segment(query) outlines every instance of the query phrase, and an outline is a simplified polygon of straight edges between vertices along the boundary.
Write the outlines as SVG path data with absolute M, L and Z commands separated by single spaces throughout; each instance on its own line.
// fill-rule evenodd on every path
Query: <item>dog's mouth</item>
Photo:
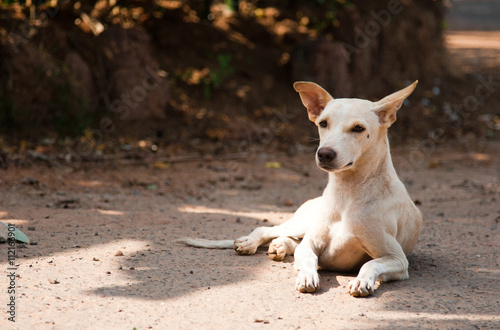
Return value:
M 325 164 L 319 163 L 318 165 L 321 169 L 326 171 L 329 172 L 340 172 L 352 168 L 353 164 L 353 162 L 349 162 L 349 163 L 339 168 L 337 167 L 332 166 L 329 164 Z
M 349 163 L 342 168 L 343 169 L 347 169 L 352 167 L 353 166 L 353 162 L 351 162 Z
M 337 171 L 341 171 L 348 170 L 353 167 L 353 162 L 349 162 L 348 164 L 344 166 L 337 170 Z

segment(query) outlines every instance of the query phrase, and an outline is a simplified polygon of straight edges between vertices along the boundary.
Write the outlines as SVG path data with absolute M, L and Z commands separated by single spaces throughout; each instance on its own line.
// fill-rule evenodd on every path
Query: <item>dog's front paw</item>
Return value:
M 255 254 L 259 245 L 258 244 L 258 240 L 252 237 L 248 236 L 244 236 L 235 240 L 234 245 L 233 243 L 233 248 L 238 254 L 243 255 Z
M 273 260 L 277 261 L 281 261 L 285 258 L 287 250 L 284 242 L 279 238 L 273 240 L 269 246 L 268 253 L 269 257 Z
M 358 276 L 357 278 L 349 282 L 349 292 L 352 296 L 359 297 L 365 297 L 371 295 L 373 295 L 374 291 L 375 281 L 374 281 L 370 279 Z
M 306 292 L 311 293 L 317 291 L 320 287 L 320 283 L 319 274 L 316 272 L 311 273 L 307 273 L 300 271 L 296 281 L 295 289 L 299 291 L 304 293 Z

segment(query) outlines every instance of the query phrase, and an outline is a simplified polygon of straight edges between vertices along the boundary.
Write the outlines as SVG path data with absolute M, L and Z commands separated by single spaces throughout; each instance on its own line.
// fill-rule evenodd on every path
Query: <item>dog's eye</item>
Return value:
M 357 125 L 352 128 L 352 132 L 354 132 L 359 133 L 364 131 L 365 129 L 364 127 L 360 125 Z
M 326 128 L 328 124 L 326 120 L 324 120 L 320 122 L 319 125 L 320 127 L 325 128 Z

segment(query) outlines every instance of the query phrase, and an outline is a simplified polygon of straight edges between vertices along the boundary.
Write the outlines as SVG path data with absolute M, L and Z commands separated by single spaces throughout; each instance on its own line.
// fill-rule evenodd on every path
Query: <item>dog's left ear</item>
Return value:
M 387 96 L 375 103 L 376 105 L 375 113 L 378 115 L 380 124 L 383 126 L 388 127 L 392 125 L 396 120 L 396 113 L 400 108 L 403 102 L 413 91 L 418 83 L 418 79 L 416 81 L 407 87 L 399 91 Z
M 303 104 L 307 108 L 308 116 L 311 121 L 315 122 L 317 117 L 319 116 L 326 106 L 333 98 L 330 94 L 317 84 L 310 82 L 303 82 L 299 81 L 294 83 L 293 87 L 299 94 Z

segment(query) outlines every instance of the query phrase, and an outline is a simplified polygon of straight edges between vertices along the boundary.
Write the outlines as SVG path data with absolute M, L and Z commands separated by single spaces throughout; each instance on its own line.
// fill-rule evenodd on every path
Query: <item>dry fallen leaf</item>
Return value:
M 157 162 L 154 162 L 153 167 L 156 169 L 166 169 L 170 168 L 171 164 L 169 163 L 159 161 L 155 161 Z
M 266 168 L 281 168 L 282 166 L 280 162 L 267 162 L 266 164 Z

